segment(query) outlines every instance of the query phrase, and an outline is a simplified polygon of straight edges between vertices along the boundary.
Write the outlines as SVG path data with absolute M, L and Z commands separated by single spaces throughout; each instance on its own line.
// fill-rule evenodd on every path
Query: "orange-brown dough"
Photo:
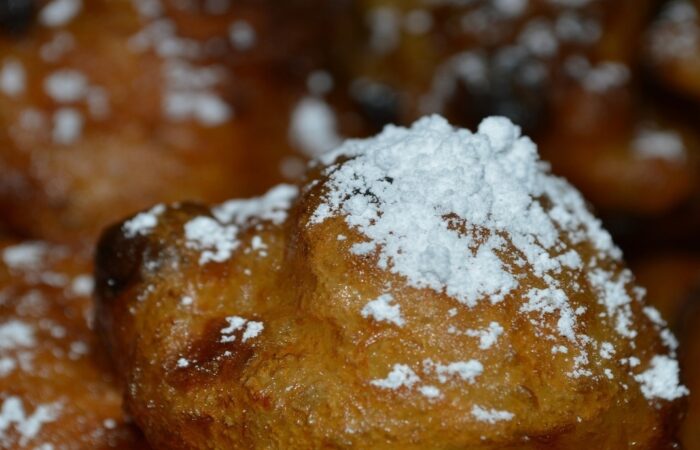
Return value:
M 652 1 L 617 1 L 555 2 L 543 0 L 478 1 L 429 1 L 361 0 L 354 3 L 352 19 L 345 24 L 335 42 L 342 49 L 337 52 L 337 74 L 350 83 L 350 91 L 368 117 L 377 121 L 407 123 L 425 114 L 438 112 L 463 125 L 475 126 L 483 117 L 493 114 L 505 115 L 530 129 L 545 124 L 552 85 L 560 77 L 567 60 L 573 56 L 631 59 L 637 47 L 637 38 L 647 18 Z
M 92 306 L 90 300 L 92 287 L 91 264 L 87 256 L 74 253 L 69 249 L 40 242 L 18 242 L 5 240 L 0 246 L 0 447 L 10 449 L 148 449 L 140 434 L 125 418 L 121 408 L 122 399 L 91 327 Z
M 676 0 L 668 3 L 646 33 L 646 39 L 644 47 L 644 59 L 654 77 L 666 86 L 683 96 L 696 102 L 700 100 L 700 25 L 697 2 L 681 0 Z
M 388 128 L 376 138 L 351 142 L 322 159 L 299 186 L 280 186 L 259 199 L 229 202 L 213 208 L 192 204 L 155 207 L 105 231 L 97 253 L 97 326 L 124 382 L 126 408 L 154 447 L 189 449 L 220 448 L 574 449 L 671 449 L 686 388 L 679 384 L 674 341 L 654 308 L 648 308 L 610 237 L 586 209 L 582 197 L 566 183 L 547 174 L 537 160 L 534 145 L 505 119 L 487 119 L 476 134 L 454 130 L 439 116 L 418 121 L 411 129 Z
M 298 101 L 306 93 L 305 76 L 317 66 L 322 47 L 309 48 L 322 15 L 299 1 L 280 6 L 249 2 L 224 3 L 200 2 L 104 0 L 92 1 L 41 1 L 34 17 L 24 31 L 0 36 L 0 218 L 22 234 L 60 240 L 93 239 L 104 225 L 157 202 L 182 200 L 219 201 L 232 196 L 258 194 L 283 179 L 281 165 L 295 154 L 288 140 L 291 117 Z
M 557 89 L 551 121 L 542 135 L 542 156 L 552 163 L 554 172 L 566 177 L 602 212 L 629 216 L 656 217 L 671 213 L 694 200 L 700 188 L 698 173 L 699 137 L 691 122 L 679 120 L 678 116 L 641 97 L 631 67 L 618 62 L 605 61 L 592 65 L 584 61 L 578 61 L 569 67 L 569 79 Z

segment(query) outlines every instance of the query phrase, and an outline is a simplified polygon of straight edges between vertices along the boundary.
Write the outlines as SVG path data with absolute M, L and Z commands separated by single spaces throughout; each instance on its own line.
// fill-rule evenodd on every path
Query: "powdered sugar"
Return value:
M 336 119 L 333 111 L 328 104 L 319 98 L 311 97 L 306 97 L 297 104 L 292 114 L 290 126 L 290 139 L 302 151 L 309 156 L 316 156 L 336 147 L 342 142 L 338 135 Z
M 679 366 L 676 360 L 664 355 L 657 355 L 652 358 L 650 367 L 646 371 L 634 377 L 640 384 L 642 392 L 648 400 L 662 399 L 670 401 L 689 394 L 688 388 L 680 384 L 679 375 Z
M 396 304 L 392 305 L 393 297 L 389 294 L 383 294 L 375 300 L 368 302 L 362 310 L 361 313 L 363 317 L 371 317 L 377 321 L 385 321 L 399 326 L 403 326 L 405 322 L 401 315 L 400 305 Z
M 39 21 L 44 25 L 48 27 L 58 27 L 65 26 L 79 14 L 82 8 L 82 0 L 51 0 L 39 13 Z
M 0 443 L 10 448 L 11 444 L 10 437 L 8 431 L 14 428 L 19 435 L 19 440 L 17 443 L 20 447 L 24 447 L 36 437 L 44 424 L 57 420 L 60 409 L 60 404 L 39 405 L 32 414 L 28 415 L 25 410 L 22 400 L 18 397 L 11 396 L 4 399 L 0 413 Z
M 402 387 L 410 388 L 417 383 L 420 382 L 420 378 L 415 373 L 409 366 L 402 364 L 395 364 L 385 379 L 378 379 L 370 381 L 370 384 L 380 388 L 396 390 Z
M 26 85 L 26 73 L 24 67 L 19 60 L 8 58 L 3 61 L 2 67 L 0 67 L 0 92 L 12 97 L 18 96 L 24 92 Z
M 165 206 L 160 203 L 149 210 L 138 214 L 131 219 L 125 222 L 122 226 L 124 233 L 127 238 L 132 238 L 138 235 L 147 235 L 158 225 L 158 218 L 165 210 Z
M 514 414 L 507 411 L 501 411 L 493 409 L 486 409 L 481 407 L 477 405 L 474 405 L 471 411 L 472 416 L 474 416 L 477 420 L 491 424 L 494 424 L 501 421 L 508 421 L 513 420 Z
M 245 343 L 247 341 L 256 337 L 264 330 L 263 322 L 251 321 L 238 316 L 232 316 L 226 318 L 228 325 L 220 331 L 221 335 L 220 343 L 227 343 L 236 341 L 236 337 L 234 333 L 238 331 L 243 330 L 241 337 L 241 342 Z
M 222 223 L 233 223 L 241 225 L 253 218 L 256 218 L 262 221 L 268 221 L 274 224 L 281 224 L 287 218 L 287 212 L 290 207 L 292 202 L 298 196 L 298 188 L 292 185 L 282 184 L 271 189 L 264 195 L 258 198 L 242 200 L 230 200 L 214 208 L 212 212 L 215 217 Z
M 495 322 L 491 322 L 487 328 L 483 330 L 467 330 L 465 333 L 466 335 L 479 338 L 479 348 L 483 350 L 491 348 L 496 342 L 498 338 L 504 331 L 503 327 L 499 323 Z
M 216 220 L 209 217 L 201 216 L 193 219 L 186 223 L 184 227 L 188 247 L 202 251 L 201 252 L 198 264 L 203 265 L 209 262 L 223 262 L 229 259 L 234 251 L 239 247 L 240 243 L 237 239 L 238 227 L 231 225 L 223 225 Z

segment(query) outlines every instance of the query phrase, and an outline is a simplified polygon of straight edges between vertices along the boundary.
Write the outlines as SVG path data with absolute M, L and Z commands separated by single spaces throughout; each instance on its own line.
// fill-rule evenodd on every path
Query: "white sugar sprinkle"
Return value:
M 60 27 L 66 25 L 78 15 L 82 8 L 82 0 L 51 0 L 39 13 L 39 20 L 44 26 L 51 27 Z
M 49 250 L 48 246 L 44 243 L 40 242 L 26 242 L 5 248 L 2 253 L 2 257 L 3 261 L 9 268 L 21 270 L 26 270 L 39 269 Z
M 491 322 L 487 329 L 481 330 L 467 330 L 466 335 L 473 337 L 478 337 L 480 341 L 479 348 L 483 350 L 489 349 L 491 347 L 495 344 L 499 336 L 504 333 L 504 328 L 500 324 L 496 322 Z
M 220 331 L 221 335 L 220 343 L 227 343 L 236 341 L 235 331 L 244 330 L 241 338 L 241 342 L 245 342 L 256 337 L 264 330 L 264 326 L 262 322 L 252 321 L 248 321 L 248 320 L 238 316 L 232 316 L 226 318 L 228 325 Z
M 32 347 L 36 343 L 34 327 L 24 322 L 17 320 L 11 320 L 4 323 L 0 324 L 0 349 L 5 350 L 10 350 L 23 347 Z
M 648 400 L 660 399 L 671 401 L 689 394 L 687 387 L 680 384 L 679 375 L 679 366 L 676 360 L 664 355 L 657 355 L 652 358 L 650 367 L 644 372 L 635 376 L 635 380 L 640 383 L 641 391 Z
M 475 382 L 476 377 L 482 374 L 484 369 L 482 364 L 478 361 L 474 360 L 453 362 L 448 364 L 435 363 L 434 361 L 428 359 L 423 362 L 423 367 L 425 372 L 429 372 L 433 371 L 437 374 L 438 380 L 442 383 L 446 383 L 450 378 L 457 377 L 464 381 L 471 383 Z
M 149 210 L 136 215 L 131 219 L 125 222 L 122 226 L 124 233 L 127 238 L 132 238 L 138 235 L 146 236 L 158 225 L 158 218 L 165 210 L 165 205 L 159 204 L 153 207 Z
M 210 262 L 223 262 L 229 259 L 234 251 L 239 247 L 240 243 L 237 238 L 238 227 L 234 225 L 223 225 L 216 220 L 210 217 L 200 216 L 191 220 L 184 225 L 185 236 L 187 240 L 186 244 L 188 248 L 192 248 L 201 251 L 199 261 L 199 265 L 204 265 Z
M 335 114 L 329 105 L 319 98 L 304 97 L 296 106 L 292 114 L 289 133 L 291 141 L 302 151 L 309 156 L 313 157 L 319 155 L 340 145 L 341 140 L 338 134 Z
M 88 86 L 87 78 L 80 72 L 76 70 L 64 69 L 51 73 L 44 81 L 44 90 L 48 96 L 58 103 L 66 103 L 75 102 L 81 99 L 86 95 Z
M 241 51 L 248 50 L 254 46 L 256 39 L 256 33 L 253 27 L 247 22 L 243 20 L 234 21 L 229 28 L 229 38 L 234 48 Z
M 427 398 L 432 399 L 439 398 L 441 395 L 441 391 L 437 387 L 429 385 L 424 385 L 426 386 L 422 386 L 418 389 L 421 394 Z
M 52 139 L 56 144 L 65 145 L 70 145 L 76 142 L 81 137 L 84 124 L 84 119 L 82 114 L 77 109 L 71 108 L 60 108 L 54 113 L 53 118 L 54 125 L 52 132 Z
M 507 411 L 501 411 L 493 409 L 486 409 L 481 407 L 475 404 L 472 409 L 471 413 L 477 420 L 491 424 L 494 424 L 501 421 L 508 421 L 513 420 L 514 414 Z
M 403 326 L 405 322 L 401 315 L 400 305 L 396 304 L 392 305 L 393 297 L 389 294 L 384 294 L 376 299 L 367 303 L 361 311 L 361 315 L 366 318 L 370 317 L 379 322 L 384 321 L 392 323 L 398 326 Z
M 395 364 L 385 379 L 378 379 L 370 381 L 371 384 L 380 388 L 396 390 L 402 387 L 410 388 L 421 380 L 409 366 L 402 364 Z
M 57 419 L 60 408 L 59 404 L 43 405 L 39 405 L 31 415 L 27 415 L 21 398 L 13 396 L 4 399 L 0 412 L 0 442 L 7 442 L 8 436 L 8 432 L 13 426 L 19 435 L 19 446 L 22 447 L 26 445 L 37 436 L 44 424 L 51 422 Z
M 178 368 L 185 368 L 189 366 L 190 364 L 190 363 L 186 358 L 182 358 L 182 357 L 178 359 L 177 364 L 176 364 Z
M 24 92 L 26 85 L 26 73 L 23 65 L 19 60 L 7 58 L 3 61 L 3 65 L 0 69 L 0 92 L 12 97 L 18 96 Z
M 290 207 L 292 202 L 298 196 L 298 187 L 291 185 L 281 184 L 271 189 L 264 195 L 258 198 L 242 200 L 230 200 L 214 208 L 212 212 L 215 217 L 222 223 L 233 223 L 239 225 L 243 225 L 252 218 L 256 218 L 262 221 L 269 221 L 275 224 L 281 224 L 287 218 L 287 212 Z

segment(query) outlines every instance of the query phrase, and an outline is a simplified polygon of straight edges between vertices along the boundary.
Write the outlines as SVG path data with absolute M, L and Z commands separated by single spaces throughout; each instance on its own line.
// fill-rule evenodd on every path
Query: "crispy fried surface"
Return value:
M 0 93 L 0 214 L 16 231 L 29 236 L 62 240 L 93 239 L 104 225 L 155 203 L 180 200 L 219 201 L 234 196 L 258 194 L 282 179 L 280 163 L 295 154 L 287 139 L 290 116 L 295 104 L 305 92 L 305 76 L 313 67 L 321 47 L 306 48 L 316 35 L 319 14 L 308 14 L 309 7 L 294 1 L 278 7 L 258 2 L 238 2 L 223 13 L 206 13 L 203 2 L 194 2 L 193 10 L 177 8 L 177 2 L 164 2 L 164 11 L 154 10 L 141 1 L 85 1 L 79 13 L 63 26 L 43 26 L 40 13 L 23 33 L 0 36 L 0 67 L 20 68 L 24 75 L 24 88 Z M 53 95 L 47 86 L 51 78 L 69 71 L 68 82 L 83 84 L 78 90 L 62 84 Z M 232 23 L 244 28 L 244 38 L 230 38 Z
M 0 448 L 111 449 L 148 449 L 138 431 L 126 421 L 121 409 L 121 394 L 116 387 L 103 353 L 89 324 L 92 311 L 90 296 L 92 282 L 90 259 L 66 248 L 35 242 L 20 243 L 4 241 L 0 248 L 0 331 Z
M 543 339 L 532 317 L 517 311 L 526 291 L 518 289 L 499 303 L 482 302 L 469 309 L 444 293 L 408 287 L 402 278 L 378 268 L 374 256 L 352 254 L 351 246 L 365 239 L 339 216 L 310 227 L 309 219 L 324 193 L 326 179 L 316 173 L 302 191 L 285 221 L 278 223 L 254 218 L 235 223 L 238 244 L 229 260 L 213 261 L 183 236 L 183 230 L 193 219 L 212 216 L 209 208 L 190 204 L 171 208 L 159 215 L 156 226 L 134 234 L 128 224 L 111 227 L 102 237 L 97 256 L 97 324 L 124 381 L 127 408 L 153 445 L 159 448 L 371 448 L 570 449 L 672 448 L 679 407 L 677 402 L 648 402 L 641 394 L 633 373 L 647 366 L 652 356 L 665 351 L 654 324 L 641 313 L 642 302 L 632 304 L 632 316 L 638 333 L 633 340 L 621 339 L 606 316 L 596 294 L 582 276 L 580 290 L 567 292 L 573 307 L 586 307 L 579 319 L 592 340 L 612 342 L 617 350 L 614 362 L 596 353 L 589 354 L 592 377 L 572 377 L 573 356 L 551 351 L 554 344 L 568 345 L 563 338 Z M 418 371 L 427 359 L 440 363 L 469 360 L 475 356 L 488 368 L 473 384 L 452 376 L 441 381 L 427 368 L 420 374 L 442 392 L 437 398 L 419 393 L 416 388 L 382 389 L 370 381 L 384 379 L 392 365 L 402 362 Z M 388 290 L 400 306 L 407 327 L 370 321 L 360 314 L 365 304 Z M 481 329 L 492 321 L 504 324 L 505 332 L 494 347 L 484 351 L 475 337 L 451 333 L 442 318 L 458 329 Z M 574 246 L 584 261 L 621 273 L 623 266 L 615 261 L 595 261 L 596 250 L 586 241 Z M 475 405 L 512 412 L 514 420 L 480 421 L 473 411 Z M 635 371 L 615 361 L 637 354 L 642 359 Z M 541 283 L 536 276 L 522 269 L 523 288 Z M 263 330 L 256 334 L 249 324 L 261 322 Z

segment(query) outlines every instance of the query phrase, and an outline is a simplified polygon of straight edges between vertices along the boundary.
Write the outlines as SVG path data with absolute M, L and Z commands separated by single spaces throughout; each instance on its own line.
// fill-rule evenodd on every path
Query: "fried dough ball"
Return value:
M 574 449 L 674 448 L 674 435 L 686 390 L 680 383 L 672 338 L 655 309 L 646 306 L 610 237 L 586 208 L 582 197 L 564 181 L 548 174 L 538 159 L 535 145 L 505 118 L 490 118 L 481 123 L 478 134 L 452 128 L 444 119 L 433 115 L 407 128 L 388 127 L 376 138 L 351 141 L 322 158 L 299 186 L 281 185 L 258 199 L 230 201 L 214 208 L 189 203 L 151 209 L 107 230 L 99 243 L 96 272 L 97 326 L 124 382 L 126 407 L 153 447 L 187 449 L 223 448 Z
M 103 226 L 155 203 L 180 200 L 221 201 L 232 196 L 259 194 L 283 179 L 279 164 L 295 154 L 288 140 L 289 125 L 295 105 L 305 93 L 305 75 L 313 67 L 313 51 L 298 50 L 315 32 L 316 15 L 303 13 L 302 2 L 285 2 L 285 7 L 257 2 L 218 3 L 214 2 L 178 2 L 110 0 L 80 2 L 76 0 L 43 1 L 32 24 L 25 32 L 0 37 L 0 214 L 18 233 L 61 241 L 96 237 Z
M 678 93 L 695 101 L 700 101 L 700 22 L 698 18 L 698 8 L 696 4 L 690 1 L 680 0 L 674 0 L 665 7 L 647 33 L 645 45 L 645 60 L 655 78 Z
M 69 249 L 36 241 L 19 243 L 5 240 L 0 246 L 0 447 L 8 449 L 148 449 L 140 434 L 125 418 L 121 410 L 122 398 L 90 326 L 92 311 L 90 296 L 92 286 L 91 265 L 85 256 L 72 253 Z
M 629 216 L 652 217 L 670 213 L 692 200 L 700 190 L 698 175 L 698 157 L 700 153 L 700 137 L 692 127 L 640 96 L 629 66 L 618 62 L 607 61 L 592 65 L 583 59 L 569 63 L 569 81 L 556 94 L 551 122 L 542 135 L 542 156 L 552 163 L 554 172 L 566 177 L 603 213 L 625 214 Z
M 482 118 L 491 114 L 505 115 L 532 129 L 541 123 L 546 114 L 551 84 L 558 79 L 564 62 L 572 55 L 586 55 L 601 58 L 631 58 L 636 45 L 636 38 L 647 16 L 651 1 L 589 1 L 577 2 L 538 0 L 421 1 L 363 0 L 355 3 L 354 20 L 355 28 L 347 30 L 337 41 L 345 46 L 341 52 L 338 72 L 350 80 L 352 93 L 369 118 L 382 122 L 409 122 L 424 114 L 437 112 L 445 114 L 462 124 L 475 125 Z

